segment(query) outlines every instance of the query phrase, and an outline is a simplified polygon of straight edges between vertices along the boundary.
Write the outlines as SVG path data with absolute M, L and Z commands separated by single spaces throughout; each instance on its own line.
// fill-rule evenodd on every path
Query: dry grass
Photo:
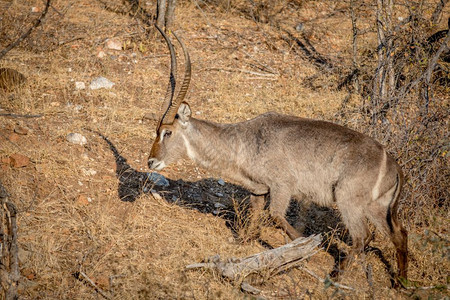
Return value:
M 239 257 L 261 251 L 263 247 L 255 241 L 247 240 L 245 193 L 228 183 L 224 188 L 203 179 L 212 176 L 186 162 L 180 162 L 161 173 L 176 182 L 179 193 L 175 202 L 142 194 L 133 203 L 120 201 L 118 194 L 117 164 L 107 144 L 98 135 L 84 129 L 95 129 L 110 139 L 135 172 L 147 172 L 146 161 L 156 123 L 142 118 L 146 113 L 159 111 L 167 80 L 168 58 L 164 43 L 152 33 L 147 36 L 141 21 L 116 12 L 124 8 L 119 5 L 108 11 L 100 2 L 84 1 L 59 1 L 52 3 L 55 8 L 30 39 L 5 57 L 0 66 L 18 69 L 29 78 L 25 85 L 10 93 L 0 93 L 0 109 L 21 114 L 43 114 L 42 118 L 22 119 L 0 117 L 0 159 L 15 153 L 24 154 L 32 160 L 26 168 L 14 168 L 5 163 L 0 164 L 0 180 L 11 194 L 19 210 L 19 239 L 22 280 L 19 292 L 24 299 L 100 299 L 92 287 L 74 277 L 74 272 L 83 271 L 104 291 L 117 299 L 186 299 L 240 299 L 245 297 L 238 288 L 209 272 L 185 271 L 184 266 L 216 254 L 226 257 Z M 192 2 L 183 2 L 178 10 L 177 25 L 190 51 L 193 62 L 193 78 L 188 100 L 197 117 L 226 122 L 245 120 L 267 111 L 271 111 L 332 120 L 348 93 L 335 91 L 332 85 L 314 89 L 302 83 L 318 71 L 303 59 L 281 38 L 282 34 L 272 23 L 280 22 L 286 29 L 296 25 L 297 20 L 304 21 L 309 39 L 331 59 L 340 57 L 342 65 L 350 59 L 350 22 L 344 13 L 330 14 L 338 8 L 325 1 L 292 1 L 284 12 L 287 17 L 271 16 L 271 11 L 259 18 L 270 21 L 257 23 L 246 16 L 245 1 L 237 1 L 230 7 L 213 8 L 214 1 L 202 1 L 208 5 L 199 8 Z M 448 285 L 449 256 L 448 251 L 448 205 L 440 206 L 434 202 L 449 195 L 424 193 L 423 189 L 431 182 L 449 186 L 440 172 L 448 175 L 448 153 L 423 167 L 431 174 L 420 185 L 412 171 L 412 155 L 428 151 L 411 139 L 396 146 L 383 139 L 383 132 L 373 130 L 365 120 L 350 111 L 361 99 L 351 100 L 347 119 L 338 121 L 378 137 L 398 156 L 410 178 L 402 204 L 402 215 L 410 234 L 411 267 L 410 278 L 421 286 Z M 391 289 L 385 266 L 371 251 L 364 260 L 357 260 L 341 282 L 356 288 L 356 293 L 325 286 L 301 270 L 293 270 L 271 279 L 261 287 L 268 298 L 406 298 L 409 294 Z M 336 237 L 342 235 L 338 219 L 332 211 L 305 205 L 297 208 L 306 221 L 293 218 L 293 222 L 307 232 L 335 229 L 328 238 L 344 250 L 349 246 Z M 22 25 L 33 20 L 28 1 L 15 1 L 2 14 L 0 35 L 8 41 L 19 35 Z M 323 277 L 331 271 L 334 261 L 330 254 L 322 252 L 305 263 L 307 267 Z M 75 81 L 88 82 L 98 76 L 104 76 L 117 84 L 110 90 L 75 90 Z M 271 244 L 284 243 L 284 235 L 269 226 L 264 227 L 263 239 Z M 380 248 L 390 263 L 394 263 L 393 248 L 384 238 L 378 236 L 372 246 Z M 76 146 L 65 141 L 69 132 L 80 132 L 88 138 L 87 146 Z M 104 40 L 117 36 L 127 47 L 122 52 L 104 49 Z M 448 123 L 440 122 L 438 131 L 427 133 L 429 139 L 448 138 Z M 447 290 L 424 290 L 409 295 L 445 297 Z M 227 206 L 222 217 L 210 213 L 215 202 L 222 202 Z M 201 189 L 199 202 L 189 202 L 191 190 Z M 372 268 L 373 282 L 369 284 L 363 271 L 369 264 Z M 13 135 L 16 127 L 26 127 L 28 135 Z M 337 79 L 322 73 L 321 82 L 328 84 Z M 96 57 L 100 49 L 108 53 L 104 59 Z M 394 122 L 399 129 L 404 123 L 399 117 Z M 263 73 L 268 76 L 257 76 L 246 71 Z M 226 195 L 208 198 L 218 191 Z M 146 8 L 152 11 L 155 5 L 151 1 Z M 35 6 L 42 6 L 41 1 L 35 1 Z M 271 9 L 275 11 L 280 0 Z

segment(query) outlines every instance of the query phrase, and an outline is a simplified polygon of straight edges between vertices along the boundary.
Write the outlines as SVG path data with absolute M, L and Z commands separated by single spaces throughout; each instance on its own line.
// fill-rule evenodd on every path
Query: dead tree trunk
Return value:
M 176 0 L 158 0 L 157 3 L 157 18 L 156 23 L 159 28 L 165 29 L 165 31 L 169 30 L 172 26 L 174 22 L 175 16 L 175 12 Z
M 355 0 L 351 0 L 350 3 L 351 16 L 352 28 L 352 73 L 356 75 L 353 76 L 354 91 L 358 94 L 360 93 L 360 88 L 358 76 L 359 70 L 358 62 L 357 58 L 358 53 L 357 40 L 358 35 L 357 20 L 355 9 Z
M 379 113 L 382 107 L 386 107 L 390 98 L 390 93 L 394 90 L 395 82 L 395 76 L 393 62 L 394 41 L 392 15 L 393 7 L 393 0 L 377 0 L 376 22 L 377 26 L 377 33 L 378 47 L 377 51 L 378 57 L 378 63 L 373 82 L 373 87 L 371 103 L 372 105 L 372 122 L 376 123 L 379 118 L 383 119 L 385 115 Z
M 170 29 L 172 26 L 174 22 L 175 18 L 175 14 L 176 0 L 168 0 L 168 5 L 165 18 L 165 23 L 166 29 Z
M 17 234 L 16 209 L 13 203 L 8 201 L 8 193 L 0 182 L 0 198 L 1 202 L 0 215 L 0 229 L 1 247 L 0 256 L 1 254 L 0 263 L 0 283 L 2 287 L 3 293 L 2 299 L 10 300 L 14 299 L 18 299 L 18 287 L 20 276 L 18 253 Z

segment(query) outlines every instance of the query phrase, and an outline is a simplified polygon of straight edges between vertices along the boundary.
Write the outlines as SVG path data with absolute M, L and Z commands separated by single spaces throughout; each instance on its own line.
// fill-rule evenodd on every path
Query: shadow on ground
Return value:
M 215 179 L 204 179 L 194 182 L 179 180 L 174 181 L 156 173 L 141 172 L 132 168 L 110 140 L 99 132 L 95 132 L 107 143 L 115 158 L 116 166 L 116 175 L 118 179 L 118 194 L 121 201 L 128 202 L 134 202 L 140 195 L 153 192 L 157 193 L 166 201 L 189 209 L 193 209 L 206 214 L 211 213 L 225 219 L 227 225 L 237 238 L 236 230 L 240 218 L 245 217 L 248 213 L 248 201 L 250 193 L 241 187 L 233 184 L 219 181 Z M 348 244 L 350 239 L 345 228 L 342 224 L 339 214 L 335 209 L 319 206 L 311 202 L 297 201 L 291 201 L 286 217 L 291 224 L 306 236 L 320 233 L 325 236 L 322 246 L 335 259 L 335 270 L 345 255 L 338 248 L 333 238 L 336 238 Z M 385 266 L 386 270 L 393 279 L 394 273 L 392 267 L 378 248 L 368 247 L 367 251 L 373 251 Z M 241 216 L 236 216 L 236 207 L 240 212 Z

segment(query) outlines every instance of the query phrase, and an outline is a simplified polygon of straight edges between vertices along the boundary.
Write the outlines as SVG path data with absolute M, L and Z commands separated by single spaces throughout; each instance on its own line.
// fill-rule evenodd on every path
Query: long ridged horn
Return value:
M 166 114 L 167 119 L 167 123 L 163 124 L 172 124 L 174 120 L 177 113 L 179 107 L 183 101 L 185 97 L 188 90 L 191 78 L 191 63 L 189 54 L 185 46 L 175 33 L 173 31 L 173 34 L 182 47 L 184 53 L 185 63 L 185 71 L 182 85 L 175 100 L 172 105 L 168 110 Z
M 170 74 L 169 81 L 163 105 L 163 113 L 158 126 L 157 131 L 162 124 L 170 124 L 165 120 L 168 120 L 167 115 L 168 111 L 173 109 L 174 104 L 173 99 L 175 93 L 176 83 L 177 64 L 175 52 L 174 48 L 170 40 L 166 34 L 155 24 L 155 26 L 164 38 L 168 46 L 170 52 L 171 60 Z M 171 122 L 173 122 L 173 118 L 172 120 Z

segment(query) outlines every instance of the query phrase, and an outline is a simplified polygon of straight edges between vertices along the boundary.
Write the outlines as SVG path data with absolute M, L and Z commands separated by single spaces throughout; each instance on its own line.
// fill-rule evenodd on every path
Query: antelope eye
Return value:
M 164 138 L 167 138 L 171 136 L 172 135 L 172 131 L 168 130 L 167 129 L 164 133 Z

